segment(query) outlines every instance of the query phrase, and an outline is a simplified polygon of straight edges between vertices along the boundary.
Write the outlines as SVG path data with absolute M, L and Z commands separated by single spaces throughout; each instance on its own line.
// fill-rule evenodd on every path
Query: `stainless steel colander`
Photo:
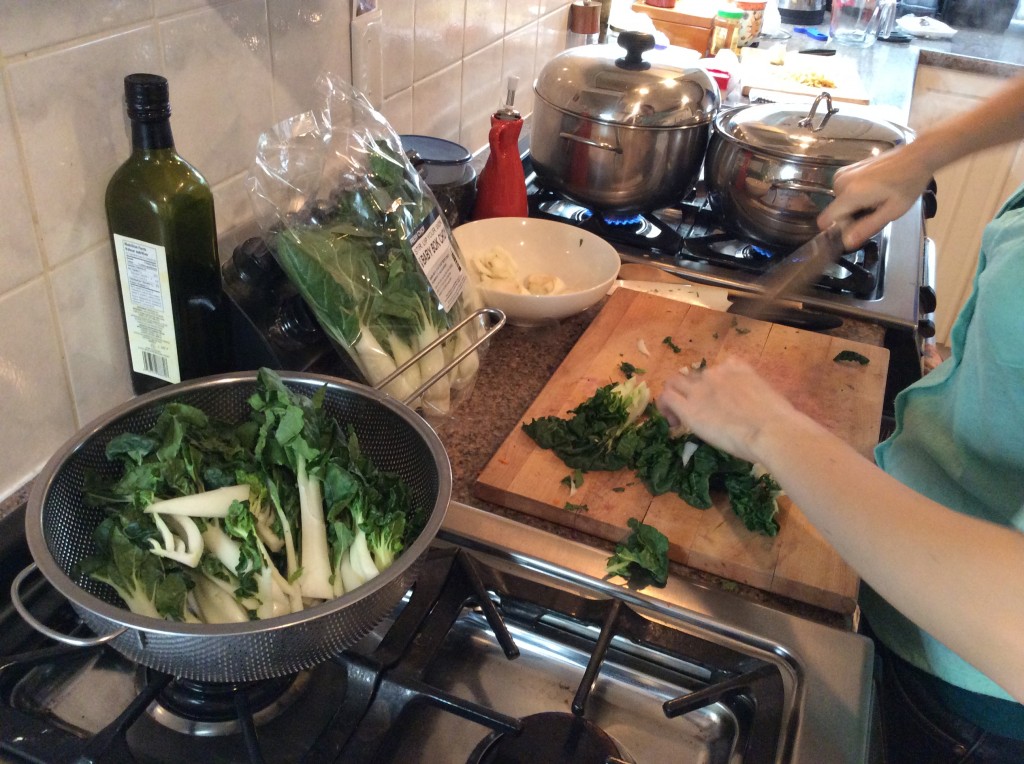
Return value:
M 193 405 L 215 418 L 238 421 L 249 415 L 248 398 L 256 389 L 256 373 L 216 376 L 172 386 L 133 399 L 82 430 L 51 458 L 34 483 L 26 513 L 26 536 L 35 564 L 52 585 L 67 598 L 84 622 L 99 636 L 131 660 L 165 673 L 198 680 L 221 682 L 250 681 L 294 673 L 324 661 L 361 639 L 389 613 L 415 581 L 420 560 L 440 528 L 452 491 L 450 460 L 434 430 L 409 408 L 373 388 L 313 374 L 282 375 L 288 388 L 309 396 L 326 384 L 325 410 L 344 426 L 353 425 L 362 449 L 380 469 L 396 473 L 409 485 L 415 506 L 429 516 L 424 530 L 386 571 L 349 594 L 295 614 L 242 624 L 188 624 L 155 619 L 130 613 L 110 587 L 74 573 L 79 562 L 94 551 L 92 534 L 104 513 L 83 505 L 82 489 L 88 469 L 110 476 L 118 467 L 106 461 L 105 448 L 111 438 L 125 432 L 144 432 L 153 425 L 163 405 L 171 400 Z M 28 615 L 15 591 L 14 602 L 27 620 L 50 637 L 62 638 Z M 77 644 L 87 641 L 64 637 L 61 641 Z

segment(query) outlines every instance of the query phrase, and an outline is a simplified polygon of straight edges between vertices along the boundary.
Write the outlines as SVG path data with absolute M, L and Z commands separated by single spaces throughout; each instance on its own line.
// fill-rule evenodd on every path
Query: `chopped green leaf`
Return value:
M 834 357 L 833 361 L 838 363 L 843 362 L 854 362 L 861 365 L 866 365 L 870 363 L 870 359 L 863 355 L 855 351 L 849 350 L 843 350 Z
M 739 326 L 737 318 L 734 317 L 731 322 L 731 326 L 737 333 L 742 335 L 750 332 L 751 330 L 748 328 Z
M 675 344 L 671 336 L 666 336 L 662 341 L 662 343 L 669 347 L 673 352 L 677 354 L 681 352 L 681 348 Z
M 635 518 L 631 518 L 626 522 L 632 531 L 625 541 L 616 546 L 615 552 L 607 561 L 606 570 L 608 574 L 622 576 L 628 580 L 649 578 L 658 586 L 664 586 L 668 576 L 668 538 L 653 526 L 644 524 Z
M 589 511 L 588 505 L 584 504 L 577 504 L 569 502 L 565 502 L 564 509 L 572 512 L 585 512 Z
M 577 469 L 571 474 L 566 476 L 561 480 L 561 484 L 564 485 L 572 491 L 577 489 L 584 483 L 583 470 Z
M 619 367 L 627 379 L 631 379 L 633 376 L 646 373 L 645 369 L 637 367 L 629 362 L 624 361 L 620 363 Z

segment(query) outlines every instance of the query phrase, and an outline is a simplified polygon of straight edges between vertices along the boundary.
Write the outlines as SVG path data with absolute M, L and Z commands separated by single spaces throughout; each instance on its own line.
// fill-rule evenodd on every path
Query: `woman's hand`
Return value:
M 683 425 L 707 442 L 729 453 L 752 462 L 765 462 L 760 451 L 767 444 L 766 430 L 800 415 L 785 398 L 745 362 L 732 358 L 727 358 L 709 367 L 686 374 L 680 373 L 668 379 L 656 401 L 657 407 L 672 426 Z
M 909 144 L 841 169 L 834 176 L 833 187 L 835 198 L 818 217 L 818 225 L 823 230 L 833 223 L 839 223 L 843 230 L 844 245 L 850 250 L 855 249 L 890 222 L 897 219 L 909 210 L 926 189 L 932 177 L 932 170 L 915 149 Z

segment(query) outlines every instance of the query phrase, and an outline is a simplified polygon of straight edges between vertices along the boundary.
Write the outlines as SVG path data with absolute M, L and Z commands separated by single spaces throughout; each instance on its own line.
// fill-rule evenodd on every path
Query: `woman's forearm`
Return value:
M 765 426 L 758 434 L 753 450 L 818 530 L 862 578 L 906 616 L 1003 687 L 1018 700 L 1024 702 L 1024 647 L 1019 636 L 1024 632 L 1024 534 L 949 510 L 917 493 L 887 475 L 838 438 L 807 417 L 800 415 Z
M 921 131 L 914 143 L 914 151 L 928 167 L 932 173 L 972 153 L 1016 140 L 1024 139 L 1024 77 L 1017 77 L 1007 83 L 995 94 L 971 110 L 942 121 L 933 128 Z

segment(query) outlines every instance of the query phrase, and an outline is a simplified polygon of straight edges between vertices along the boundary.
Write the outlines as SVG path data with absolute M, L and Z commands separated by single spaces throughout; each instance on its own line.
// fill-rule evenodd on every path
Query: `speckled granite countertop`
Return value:
M 919 59 L 922 64 L 969 72 L 1006 77 L 1024 73 L 1024 24 L 1014 23 L 1004 34 L 962 28 L 949 40 L 917 40 L 912 44 L 920 49 Z
M 883 106 L 894 110 L 890 118 L 905 124 L 909 114 L 918 64 L 1000 77 L 1008 77 L 1024 73 L 1024 24 L 1014 24 L 1004 34 L 966 29 L 947 40 L 915 38 L 911 43 L 895 43 L 877 42 L 870 47 L 861 49 L 838 46 L 831 42 L 820 44 L 794 33 L 786 45 L 789 50 L 823 47 L 837 49 L 837 55 L 855 62 L 859 73 L 868 90 L 873 105 Z M 828 32 L 828 16 L 818 28 Z
M 472 396 L 464 402 L 452 419 L 436 428 L 452 462 L 454 500 L 611 552 L 614 545 L 604 540 L 478 499 L 473 494 L 473 484 L 499 446 L 518 424 L 521 417 L 600 309 L 601 304 L 585 313 L 543 328 L 504 327 L 495 335 L 487 349 Z M 850 626 L 844 617 L 673 563 L 671 571 L 685 579 L 735 592 L 745 598 L 832 625 Z M 847 319 L 843 326 L 827 333 L 877 345 L 882 344 L 882 331 L 878 326 Z

